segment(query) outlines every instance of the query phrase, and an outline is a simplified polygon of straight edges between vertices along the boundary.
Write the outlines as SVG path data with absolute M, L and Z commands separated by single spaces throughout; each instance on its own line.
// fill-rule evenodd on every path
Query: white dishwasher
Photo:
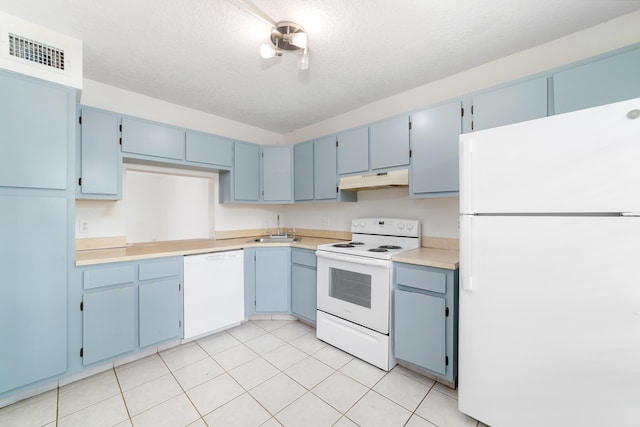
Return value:
M 184 342 L 215 332 L 240 323 L 244 320 L 244 257 L 243 250 L 231 251 L 184 256 Z

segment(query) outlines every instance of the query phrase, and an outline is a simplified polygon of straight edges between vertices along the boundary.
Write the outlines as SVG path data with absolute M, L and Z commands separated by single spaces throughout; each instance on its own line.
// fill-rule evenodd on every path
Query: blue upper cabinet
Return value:
M 137 155 L 150 156 L 168 159 L 180 160 L 184 160 L 185 156 L 185 130 L 144 120 L 124 117 L 122 119 L 122 152 Z
M 421 111 L 412 114 L 411 119 L 412 127 L 411 132 L 412 154 L 412 163 L 410 169 L 410 193 L 412 197 L 454 196 L 459 190 L 459 157 L 458 142 L 462 124 L 461 110 L 462 106 L 460 100 Z
M 553 74 L 554 106 L 554 113 L 558 114 L 620 101 L 633 98 L 640 97 L 640 49 L 636 49 L 588 63 Z
M 370 142 L 370 160 L 372 171 L 391 168 L 409 165 L 409 159 L 410 144 L 409 139 L 409 116 L 402 116 L 395 118 L 375 123 L 371 125 L 369 130 Z
M 232 199 L 224 201 L 259 202 L 260 198 L 260 145 L 237 141 L 234 144 L 234 162 L 232 174 L 221 174 L 221 186 L 227 177 L 232 179 L 231 187 Z
M 369 170 L 369 131 L 368 127 L 363 127 L 340 133 L 337 138 L 338 142 L 338 174 L 348 174 L 361 172 L 365 172 Z
M 262 197 L 263 202 L 284 203 L 291 203 L 293 200 L 293 170 L 292 145 L 270 145 L 268 146 L 262 146 Z
M 316 200 L 336 200 L 338 197 L 337 180 L 337 161 L 336 136 L 329 136 L 315 140 L 314 149 L 314 192 Z M 350 195 L 355 196 L 353 192 Z
M 120 119 L 118 115 L 108 112 L 82 107 L 80 111 L 80 118 L 78 124 L 80 128 L 77 154 L 79 158 L 76 199 L 102 199 L 117 200 L 121 199 L 122 189 L 122 162 L 119 142 L 120 138 Z
M 472 130 L 476 131 L 539 118 L 546 117 L 548 112 L 547 77 L 540 77 L 535 79 L 489 91 L 473 96 L 472 101 Z
M 2 142 L 0 146 L 0 186 L 52 189 L 66 189 L 68 164 L 67 157 L 67 144 L 70 137 L 68 110 L 74 105 L 70 103 L 69 91 L 63 88 L 33 79 L 17 77 L 9 74 L 0 73 L 0 128 L 2 132 Z
M 314 141 L 294 145 L 294 201 L 308 201 L 314 199 Z M 334 183 L 335 181 L 335 172 L 334 174 Z M 334 149 L 335 152 L 335 144 Z
M 225 138 L 193 131 L 186 131 L 186 160 L 191 162 L 202 163 L 207 167 L 220 167 L 227 170 L 232 167 L 233 151 L 233 141 Z

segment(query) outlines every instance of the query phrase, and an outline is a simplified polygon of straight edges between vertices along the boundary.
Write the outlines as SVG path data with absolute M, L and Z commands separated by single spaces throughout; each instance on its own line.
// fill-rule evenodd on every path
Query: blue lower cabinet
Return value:
M 168 340 L 172 338 L 179 338 L 181 334 L 181 325 L 180 304 L 181 300 L 180 285 L 180 281 L 176 278 L 149 283 L 139 285 L 139 345 L 141 348 Z
M 393 318 L 393 351 L 396 358 L 416 366 L 450 382 L 455 382 L 457 374 L 458 294 L 458 271 L 398 263 L 394 263 Z
M 316 324 L 317 298 L 317 293 L 316 278 L 317 274 L 315 253 L 311 250 L 292 248 L 291 253 L 291 312 L 295 315 Z
M 126 354 L 171 340 L 176 340 L 182 337 L 182 257 L 178 256 L 134 262 L 127 262 L 81 267 L 81 273 L 83 294 L 81 307 L 82 313 L 82 348 L 80 352 L 83 365 L 109 361 Z
M 86 365 L 111 358 L 135 350 L 135 323 L 134 286 L 128 286 L 120 288 L 110 289 L 87 293 L 83 297 L 83 348 L 82 352 L 83 364 Z
M 291 290 L 291 249 L 287 247 L 275 247 L 271 248 L 245 248 L 245 313 L 247 317 L 253 314 L 280 313 L 289 313 L 291 304 L 290 300 Z

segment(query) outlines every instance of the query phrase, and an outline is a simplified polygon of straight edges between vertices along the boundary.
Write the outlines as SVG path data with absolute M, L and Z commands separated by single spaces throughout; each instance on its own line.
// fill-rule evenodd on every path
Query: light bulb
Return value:
M 308 37 L 306 33 L 304 32 L 300 32 L 296 33 L 290 34 L 290 38 L 289 43 L 302 49 L 306 49 L 308 41 Z
M 299 70 L 307 70 L 309 67 L 309 54 L 307 49 L 304 49 L 302 54 L 298 61 L 298 66 Z
M 271 58 L 276 56 L 276 50 L 274 46 L 266 43 L 265 43 L 261 45 L 260 50 L 260 54 L 262 58 Z

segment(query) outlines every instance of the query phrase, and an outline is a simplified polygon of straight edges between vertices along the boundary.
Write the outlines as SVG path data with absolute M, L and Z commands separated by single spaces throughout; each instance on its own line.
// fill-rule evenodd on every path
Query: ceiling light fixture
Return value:
M 271 44 L 266 43 L 261 46 L 260 51 L 261 57 L 265 59 L 283 55 L 284 50 L 297 52 L 301 55 L 298 61 L 298 68 L 301 70 L 307 70 L 309 66 L 308 35 L 301 25 L 291 22 L 278 22 L 272 29 L 270 36 Z
M 284 51 L 293 51 L 299 53 L 298 68 L 306 71 L 309 67 L 308 35 L 302 26 L 296 23 L 286 21 L 277 23 L 256 6 L 247 0 L 235 0 L 235 3 L 254 16 L 272 26 L 270 37 L 271 43 L 265 43 L 260 48 L 260 56 L 265 59 L 282 56 Z

